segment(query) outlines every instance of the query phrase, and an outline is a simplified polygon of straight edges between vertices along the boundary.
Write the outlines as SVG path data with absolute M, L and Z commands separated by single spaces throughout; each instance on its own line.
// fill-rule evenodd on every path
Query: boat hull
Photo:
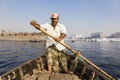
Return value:
M 81 61 L 83 60 L 79 57 L 78 56 L 76 60 L 76 56 L 71 55 L 67 55 L 68 64 L 68 68 L 72 73 L 73 74 L 63 73 L 62 71 L 59 73 L 48 73 L 47 70 L 47 63 L 45 55 L 44 55 L 42 56 L 41 56 L 26 62 L 19 66 L 5 73 L 0 76 L 0 80 L 115 80 L 114 78 L 110 78 L 110 77 L 100 72 L 100 70 L 98 70 L 93 67 L 89 64 L 87 62 L 83 61 Z

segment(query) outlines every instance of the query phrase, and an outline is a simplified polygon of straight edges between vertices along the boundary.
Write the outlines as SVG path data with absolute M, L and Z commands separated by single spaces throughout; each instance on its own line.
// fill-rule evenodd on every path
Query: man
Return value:
M 47 51 L 46 55 L 48 68 L 48 72 L 60 72 L 60 70 L 63 70 L 65 72 L 69 71 L 67 69 L 67 63 L 66 54 L 66 50 L 64 46 L 63 46 L 59 43 L 56 41 L 64 41 L 63 39 L 65 38 L 66 34 L 66 29 L 64 25 L 57 22 L 59 22 L 59 15 L 57 13 L 53 13 L 51 16 L 51 23 L 47 23 L 40 26 L 48 32 L 48 33 L 52 34 L 55 38 L 55 40 L 51 38 L 48 36 L 46 42 L 46 47 Z M 61 67 L 62 69 L 59 68 Z

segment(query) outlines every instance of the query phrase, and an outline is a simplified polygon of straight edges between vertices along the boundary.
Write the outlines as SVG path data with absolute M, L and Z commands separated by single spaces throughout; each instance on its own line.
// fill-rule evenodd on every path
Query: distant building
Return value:
M 107 36 L 102 32 L 95 32 L 97 33 L 92 33 L 91 36 L 91 38 L 105 38 Z
M 5 30 L 0 30 L 0 34 L 6 32 Z
M 7 32 L 5 30 L 0 30 L 0 36 L 2 36 Z
M 83 39 L 85 37 L 81 34 L 76 34 L 74 35 L 73 35 L 69 38 L 72 39 Z
M 113 34 L 112 33 L 110 37 L 113 38 L 120 38 L 120 32 L 117 32 Z

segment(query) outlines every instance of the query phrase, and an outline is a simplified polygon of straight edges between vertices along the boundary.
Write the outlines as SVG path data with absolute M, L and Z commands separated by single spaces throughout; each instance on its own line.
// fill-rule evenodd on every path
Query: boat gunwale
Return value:
M 78 58 L 78 63 L 84 65 L 82 66 L 86 66 L 88 70 L 92 70 L 91 71 L 96 73 L 95 76 L 97 74 L 98 75 L 102 78 L 104 79 L 111 80 L 115 80 L 110 78 L 109 77 L 102 73 L 97 69 L 95 68 L 91 65 L 85 61 L 80 61 Z M 33 62 L 33 61 L 37 62 L 35 61 L 41 58 L 44 58 L 45 56 L 46 55 L 42 55 L 38 57 L 36 57 L 28 61 L 23 63 L 19 66 L 15 68 L 14 68 L 7 72 L 1 75 L 0 74 L 0 78 L 5 77 L 5 76 L 10 74 L 15 71 L 25 66 L 26 65 L 27 65 Z M 70 58 L 73 60 L 71 56 L 72 56 L 74 55 L 70 55 Z M 81 66 L 76 66 L 79 67 Z M 1 78 L 0 80 L 2 80 Z M 69 58 L 69 55 L 68 56 Z M 37 66 L 37 63 L 36 64 Z M 24 74 L 24 76 L 25 76 L 25 75 Z

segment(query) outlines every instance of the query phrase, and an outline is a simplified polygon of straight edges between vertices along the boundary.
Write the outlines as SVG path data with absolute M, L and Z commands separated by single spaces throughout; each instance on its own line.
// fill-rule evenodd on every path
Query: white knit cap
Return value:
M 59 17 L 58 13 L 53 13 L 51 16 L 51 18 L 58 18 Z

